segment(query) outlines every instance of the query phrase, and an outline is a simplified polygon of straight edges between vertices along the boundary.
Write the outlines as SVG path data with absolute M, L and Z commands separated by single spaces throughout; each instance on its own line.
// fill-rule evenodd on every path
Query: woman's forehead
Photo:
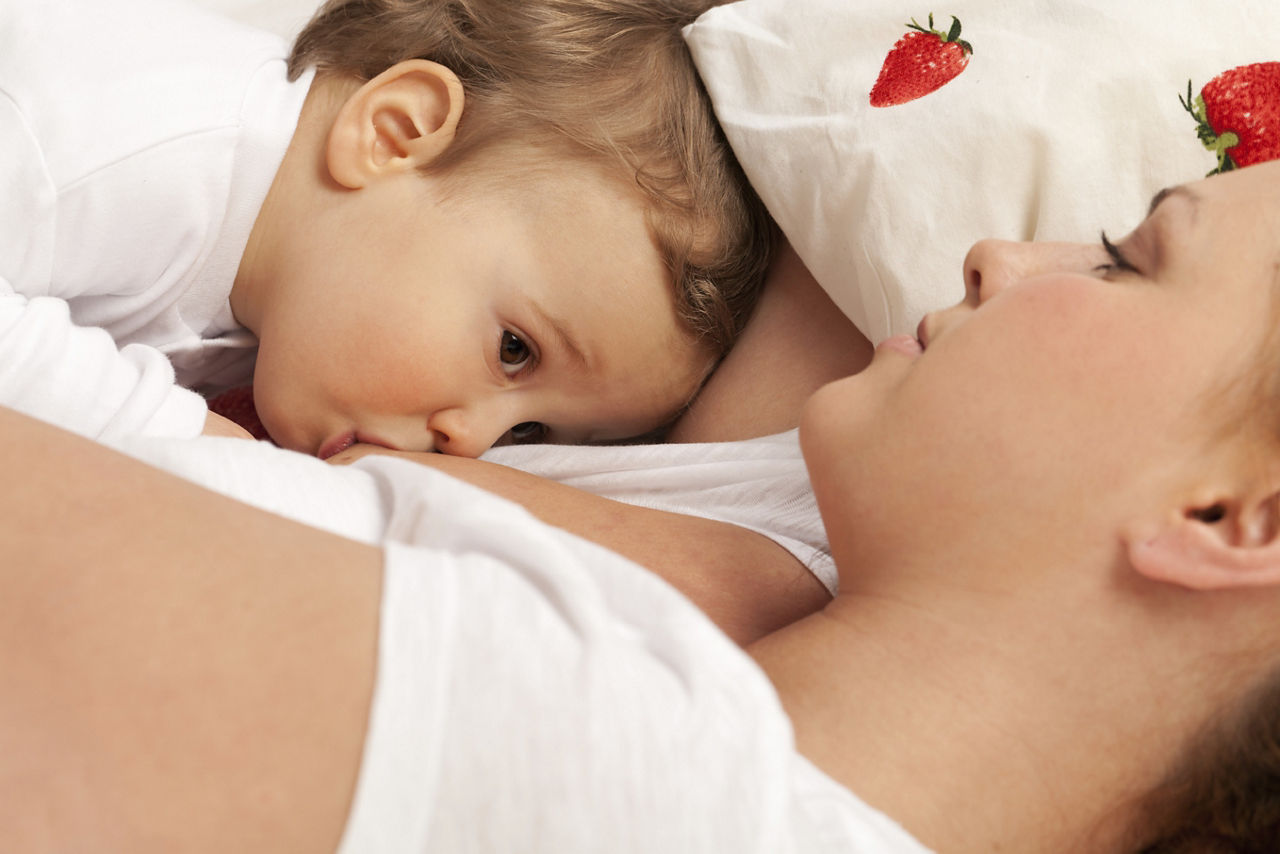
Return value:
M 1210 276 L 1217 296 L 1225 296 L 1224 288 L 1232 283 L 1250 288 L 1261 286 L 1273 292 L 1280 274 L 1280 163 L 1268 163 L 1160 191 L 1153 200 L 1152 218 L 1158 221 L 1162 242 L 1168 242 L 1171 257 L 1181 259 L 1185 269 L 1200 278 Z

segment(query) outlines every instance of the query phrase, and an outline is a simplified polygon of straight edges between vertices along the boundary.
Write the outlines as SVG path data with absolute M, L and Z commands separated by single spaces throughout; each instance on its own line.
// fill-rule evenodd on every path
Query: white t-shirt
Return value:
M 341 852 L 449 852 L 453 854 L 567 852 L 723 852 L 735 854 L 830 851 L 916 854 L 924 850 L 899 827 L 833 782 L 795 751 L 789 722 L 766 675 L 686 599 L 657 577 L 611 552 L 539 522 L 521 508 L 433 471 L 401 472 L 402 461 L 381 459 L 370 466 L 386 475 L 393 508 L 388 538 L 420 547 L 386 546 L 378 681 L 360 780 Z
M 635 852 L 920 854 L 925 850 L 892 821 L 859 800 L 796 753 L 789 722 L 766 675 L 692 604 L 660 578 L 608 550 L 540 522 L 516 505 L 414 462 L 370 456 L 344 468 L 264 444 L 232 439 L 167 440 L 130 437 L 120 447 L 142 459 L 253 504 L 367 542 L 386 542 L 377 681 L 360 776 L 341 851 L 352 854 Z
M 43 0 L 0 4 L 0 281 L 0 403 L 91 437 L 108 438 L 134 432 L 192 437 L 201 431 L 207 413 L 202 397 L 185 389 L 245 382 L 250 377 L 256 342 L 232 317 L 228 297 L 254 221 L 294 132 L 312 75 L 290 84 L 285 76 L 286 45 L 281 39 L 173 0 Z
M 589 446 L 517 446 L 492 449 L 483 456 L 485 460 L 509 465 L 619 501 L 741 525 L 769 537 L 787 549 L 834 594 L 838 576 L 798 443 L 796 430 L 774 436 L 729 443 L 597 447 Z M 300 455 L 280 455 L 267 443 L 187 441 L 133 443 L 124 438 L 115 444 L 190 480 L 206 484 L 268 510 L 369 543 L 380 543 L 386 531 L 385 507 L 369 483 L 341 474 L 346 468 L 321 465 Z
M 792 553 L 834 595 L 839 579 L 799 445 L 797 429 L 779 434 L 736 442 L 611 446 L 524 445 L 493 448 L 482 457 L 622 502 L 736 524 L 767 536 Z

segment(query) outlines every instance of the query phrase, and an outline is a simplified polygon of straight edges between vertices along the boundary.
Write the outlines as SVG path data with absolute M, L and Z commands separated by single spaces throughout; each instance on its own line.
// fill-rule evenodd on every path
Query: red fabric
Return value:
M 232 389 L 208 400 L 209 409 L 245 428 L 256 439 L 271 440 L 258 417 L 254 403 L 252 384 Z

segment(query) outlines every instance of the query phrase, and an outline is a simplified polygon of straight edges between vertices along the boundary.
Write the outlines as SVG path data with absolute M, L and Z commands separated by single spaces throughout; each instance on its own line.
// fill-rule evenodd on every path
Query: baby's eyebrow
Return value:
M 551 329 L 561 348 L 569 356 L 571 361 L 577 364 L 585 371 L 590 373 L 592 369 L 592 364 L 565 324 L 545 311 L 542 307 L 535 304 L 533 307 L 535 312 L 546 325 Z

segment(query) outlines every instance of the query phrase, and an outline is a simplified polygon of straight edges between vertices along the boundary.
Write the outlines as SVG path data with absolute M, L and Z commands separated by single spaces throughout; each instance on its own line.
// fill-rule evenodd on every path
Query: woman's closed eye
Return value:
M 502 330 L 499 348 L 499 363 L 504 374 L 509 377 L 514 377 L 519 375 L 536 363 L 535 353 L 528 343 L 520 336 L 508 330 Z
M 1140 272 L 1125 256 L 1121 250 L 1109 240 L 1104 231 L 1101 236 L 1102 245 L 1110 258 L 1111 262 L 1094 267 L 1095 272 L 1108 273 L 1116 273 L 1120 272 L 1136 274 Z

